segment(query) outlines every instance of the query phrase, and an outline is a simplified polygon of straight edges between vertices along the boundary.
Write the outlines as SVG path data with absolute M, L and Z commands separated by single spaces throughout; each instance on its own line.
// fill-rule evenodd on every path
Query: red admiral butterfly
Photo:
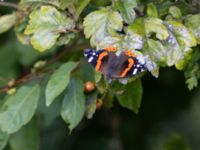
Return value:
M 84 55 L 90 64 L 94 67 L 95 67 L 96 71 L 99 71 L 104 74 L 107 79 L 120 79 L 125 78 L 132 77 L 146 70 L 145 63 L 145 62 L 138 57 L 137 58 L 137 54 L 128 50 L 121 52 L 119 56 L 117 56 L 115 52 L 117 49 L 114 47 L 107 47 L 106 49 L 102 49 L 97 51 L 93 49 L 87 49 L 84 51 Z

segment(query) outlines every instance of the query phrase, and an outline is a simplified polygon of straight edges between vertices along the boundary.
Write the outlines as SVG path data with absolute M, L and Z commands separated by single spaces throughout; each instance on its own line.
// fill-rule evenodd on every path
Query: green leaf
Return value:
M 88 4 L 91 0 L 78 0 L 78 1 L 76 5 L 76 12 L 75 17 L 77 20 L 80 14 L 81 14 L 83 10 Z
M 45 127 L 50 127 L 59 116 L 60 118 L 60 112 L 62 101 L 64 97 L 64 94 L 62 94 L 55 99 L 53 104 L 48 107 L 46 107 L 46 100 L 45 95 L 46 85 L 48 81 L 48 78 L 46 78 L 40 83 L 41 87 L 41 95 L 38 103 L 38 107 L 36 111 L 36 115 L 40 117 L 38 118 L 42 118 L 42 122 L 40 122 L 40 126 Z
M 39 150 L 40 143 L 39 136 L 39 131 L 37 127 L 37 122 L 34 120 L 33 120 L 28 123 L 28 124 L 23 127 L 17 132 L 11 135 L 10 139 L 9 140 L 10 145 L 12 149 L 13 150 L 27 150 L 28 147 L 28 150 Z
M 177 40 L 178 41 L 180 45 L 184 45 L 189 47 L 193 47 L 197 45 L 197 42 L 194 35 L 181 23 L 177 21 L 173 20 L 169 20 L 168 22 L 167 20 L 167 23 L 170 29 L 174 34 L 176 36 Z
M 163 65 L 161 64 L 165 65 L 166 59 L 167 55 L 166 57 L 166 52 L 165 47 L 160 43 L 162 42 L 151 39 L 147 39 L 146 43 L 146 47 L 144 49 L 144 53 L 150 56 L 151 59 L 155 62 L 161 65 Z
M 140 37 L 140 35 L 133 32 L 132 31 L 131 29 L 130 31 L 130 27 L 128 31 L 127 29 L 126 35 L 124 37 L 122 44 L 123 50 L 128 50 L 126 49 L 135 50 L 142 49 L 143 45 L 143 40 L 141 35 Z
M 168 20 L 166 24 L 168 35 L 167 39 L 157 40 L 150 39 L 146 39 L 145 46 L 142 51 L 149 57 L 150 61 L 156 63 L 158 67 L 159 66 L 171 66 L 175 65 L 177 69 L 182 70 L 187 62 L 190 58 L 192 49 L 190 48 L 196 45 L 196 41 L 193 34 L 187 30 L 187 29 L 184 25 L 179 22 L 171 20 Z
M 193 54 L 192 55 L 192 56 L 187 65 L 185 68 L 185 73 L 186 83 L 188 87 L 189 90 L 191 90 L 195 87 L 197 87 L 198 83 L 198 79 L 200 79 L 200 63 L 199 65 L 200 58 L 200 54 L 199 49 L 195 49 Z
M 96 92 L 91 94 L 90 93 L 87 97 L 86 106 L 86 117 L 89 119 L 91 119 L 93 116 L 96 110 L 97 96 L 98 93 Z
M 142 98 L 142 94 L 143 92 L 141 80 L 137 79 L 139 80 L 137 80 L 133 82 L 129 83 L 123 87 L 123 93 L 118 95 L 117 94 L 117 98 L 121 106 L 125 107 L 135 112 L 136 113 L 138 113 L 140 106 Z
M 180 9 L 179 8 L 175 6 L 171 6 L 169 9 L 169 12 L 173 17 L 179 19 L 177 18 L 181 18 L 182 15 Z
M 96 46 L 106 37 L 115 35 L 117 30 L 121 31 L 123 26 L 122 19 L 119 13 L 108 8 L 103 8 L 101 9 L 93 12 L 88 15 L 84 18 L 83 27 L 84 25 L 84 31 L 86 38 L 91 38 L 90 42 L 92 46 Z
M 5 32 L 9 30 L 13 25 L 14 27 L 15 22 L 16 24 L 17 17 L 15 13 L 6 15 L 0 17 L 0 34 Z
M 194 76 L 191 77 L 186 80 L 186 84 L 188 85 L 188 89 L 191 90 L 196 87 L 198 86 L 198 79 Z
M 70 74 L 72 71 L 77 65 L 77 63 L 73 62 L 67 62 L 59 67 L 51 76 L 47 84 L 46 91 L 45 90 L 46 100 L 46 106 L 50 106 L 51 104 L 57 96 L 61 94 L 67 86 L 69 82 L 70 78 Z
M 40 86 L 37 84 L 34 85 L 26 86 L 21 87 L 17 92 L 15 95 L 10 96 L 6 99 L 5 100 L 4 104 L 1 106 L 0 111 L 0 127 L 2 130 L 3 131 L 8 133 L 8 134 L 16 132 L 18 130 L 24 125 L 28 122 L 29 122 L 33 115 L 34 115 L 37 105 L 40 94 Z
M 156 7 L 153 3 L 149 3 L 147 6 L 147 16 L 150 17 L 158 17 L 158 11 Z
M 76 21 L 84 9 L 89 3 L 91 0 L 60 0 L 60 8 L 64 10 L 65 9 L 67 8 L 74 16 L 74 17 Z
M 161 39 L 159 40 L 164 40 L 168 38 L 169 35 L 167 29 L 165 25 L 164 25 L 162 20 L 157 18 L 149 17 L 150 18 L 146 18 L 144 21 L 145 25 L 145 30 L 147 37 L 150 37 L 151 33 L 156 33 L 156 38 Z
M 9 136 L 8 134 L 3 132 L 0 130 L 0 150 L 3 150 L 4 148 L 7 144 L 7 143 Z
M 167 143 L 165 144 L 163 149 L 166 150 L 191 150 L 191 149 L 188 145 L 185 140 L 181 135 L 177 134 L 172 134 L 169 139 Z
M 59 0 L 21 0 L 21 3 L 34 3 L 35 2 L 36 3 L 40 2 L 48 4 L 53 4 L 51 5 L 59 6 Z
M 133 22 L 136 17 L 136 13 L 135 13 L 134 9 L 137 5 L 137 1 L 135 0 L 113 0 L 113 7 L 118 10 L 119 10 L 122 16 L 124 21 L 129 24 Z
M 33 35 L 31 38 L 31 43 L 35 49 L 41 51 L 41 52 L 51 48 L 56 43 L 57 39 L 60 35 L 60 33 L 66 33 L 67 31 L 68 30 L 74 27 L 73 22 L 72 20 L 68 18 L 63 14 L 60 12 L 55 8 L 51 6 L 42 6 L 39 10 L 35 10 L 31 13 L 29 17 L 30 17 L 29 23 L 25 30 L 25 34 L 28 35 Z
M 200 22 L 200 14 L 195 14 L 197 15 L 188 15 L 185 20 L 185 24 L 188 29 L 190 29 L 193 34 L 194 34 L 198 44 L 200 44 L 200 24 L 199 26 Z
M 76 127 L 83 117 L 85 110 L 85 97 L 83 91 L 84 90 L 83 83 L 78 79 L 71 79 L 70 83 L 67 89 L 67 91 L 65 97 L 63 101 L 63 103 L 61 111 L 61 115 L 65 122 L 69 124 L 69 128 L 71 132 L 72 130 L 72 129 Z
M 46 31 L 45 28 L 42 32 L 38 31 L 39 32 L 35 32 L 35 33 L 31 38 L 31 43 L 35 49 L 36 49 L 42 52 L 46 50 L 47 49 L 48 49 L 52 48 L 55 44 L 60 34 L 58 33 L 49 32 L 48 28 Z
M 142 18 L 136 18 L 133 23 L 128 26 L 128 30 L 131 30 L 132 32 L 141 36 L 144 37 L 146 36 L 145 29 L 144 19 Z

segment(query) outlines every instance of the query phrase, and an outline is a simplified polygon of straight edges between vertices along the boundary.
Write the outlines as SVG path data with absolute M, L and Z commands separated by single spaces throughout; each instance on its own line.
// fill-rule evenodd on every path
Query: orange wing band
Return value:
M 102 63 L 102 59 L 109 54 L 106 52 L 102 52 L 99 56 L 97 61 L 96 68 L 95 66 L 96 71 L 99 71 Z
M 112 52 L 116 52 L 117 50 L 118 49 L 114 46 L 108 46 L 110 47 L 106 47 L 105 50 Z
M 137 55 L 137 54 L 129 50 L 126 50 L 125 52 L 124 50 L 124 54 L 130 57 L 136 57 Z
M 128 62 L 129 63 L 126 69 L 121 73 L 120 77 L 123 77 L 121 78 L 125 77 L 128 72 L 134 64 L 134 61 L 131 57 L 130 59 L 129 57 Z

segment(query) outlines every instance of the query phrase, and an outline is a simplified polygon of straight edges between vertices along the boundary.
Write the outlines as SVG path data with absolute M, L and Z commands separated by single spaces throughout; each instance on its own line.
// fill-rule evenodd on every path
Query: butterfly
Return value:
M 113 80 L 114 79 L 120 79 L 129 78 L 135 76 L 140 73 L 146 70 L 145 63 L 145 61 L 140 58 L 137 54 L 129 50 L 123 51 L 118 55 L 116 55 L 116 48 L 114 47 L 107 47 L 107 48 L 99 50 L 98 51 L 94 49 L 85 49 L 84 51 L 84 55 L 87 60 L 95 69 L 95 70 L 100 72 L 106 76 L 104 78 Z

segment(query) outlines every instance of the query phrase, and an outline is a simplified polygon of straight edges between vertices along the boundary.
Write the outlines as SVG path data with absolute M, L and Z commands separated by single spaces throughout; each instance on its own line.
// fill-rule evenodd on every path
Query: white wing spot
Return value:
M 137 68 L 135 68 L 133 72 L 133 74 L 134 76 L 137 72 Z
M 90 57 L 88 60 L 88 62 L 92 62 L 92 61 L 94 57 Z

